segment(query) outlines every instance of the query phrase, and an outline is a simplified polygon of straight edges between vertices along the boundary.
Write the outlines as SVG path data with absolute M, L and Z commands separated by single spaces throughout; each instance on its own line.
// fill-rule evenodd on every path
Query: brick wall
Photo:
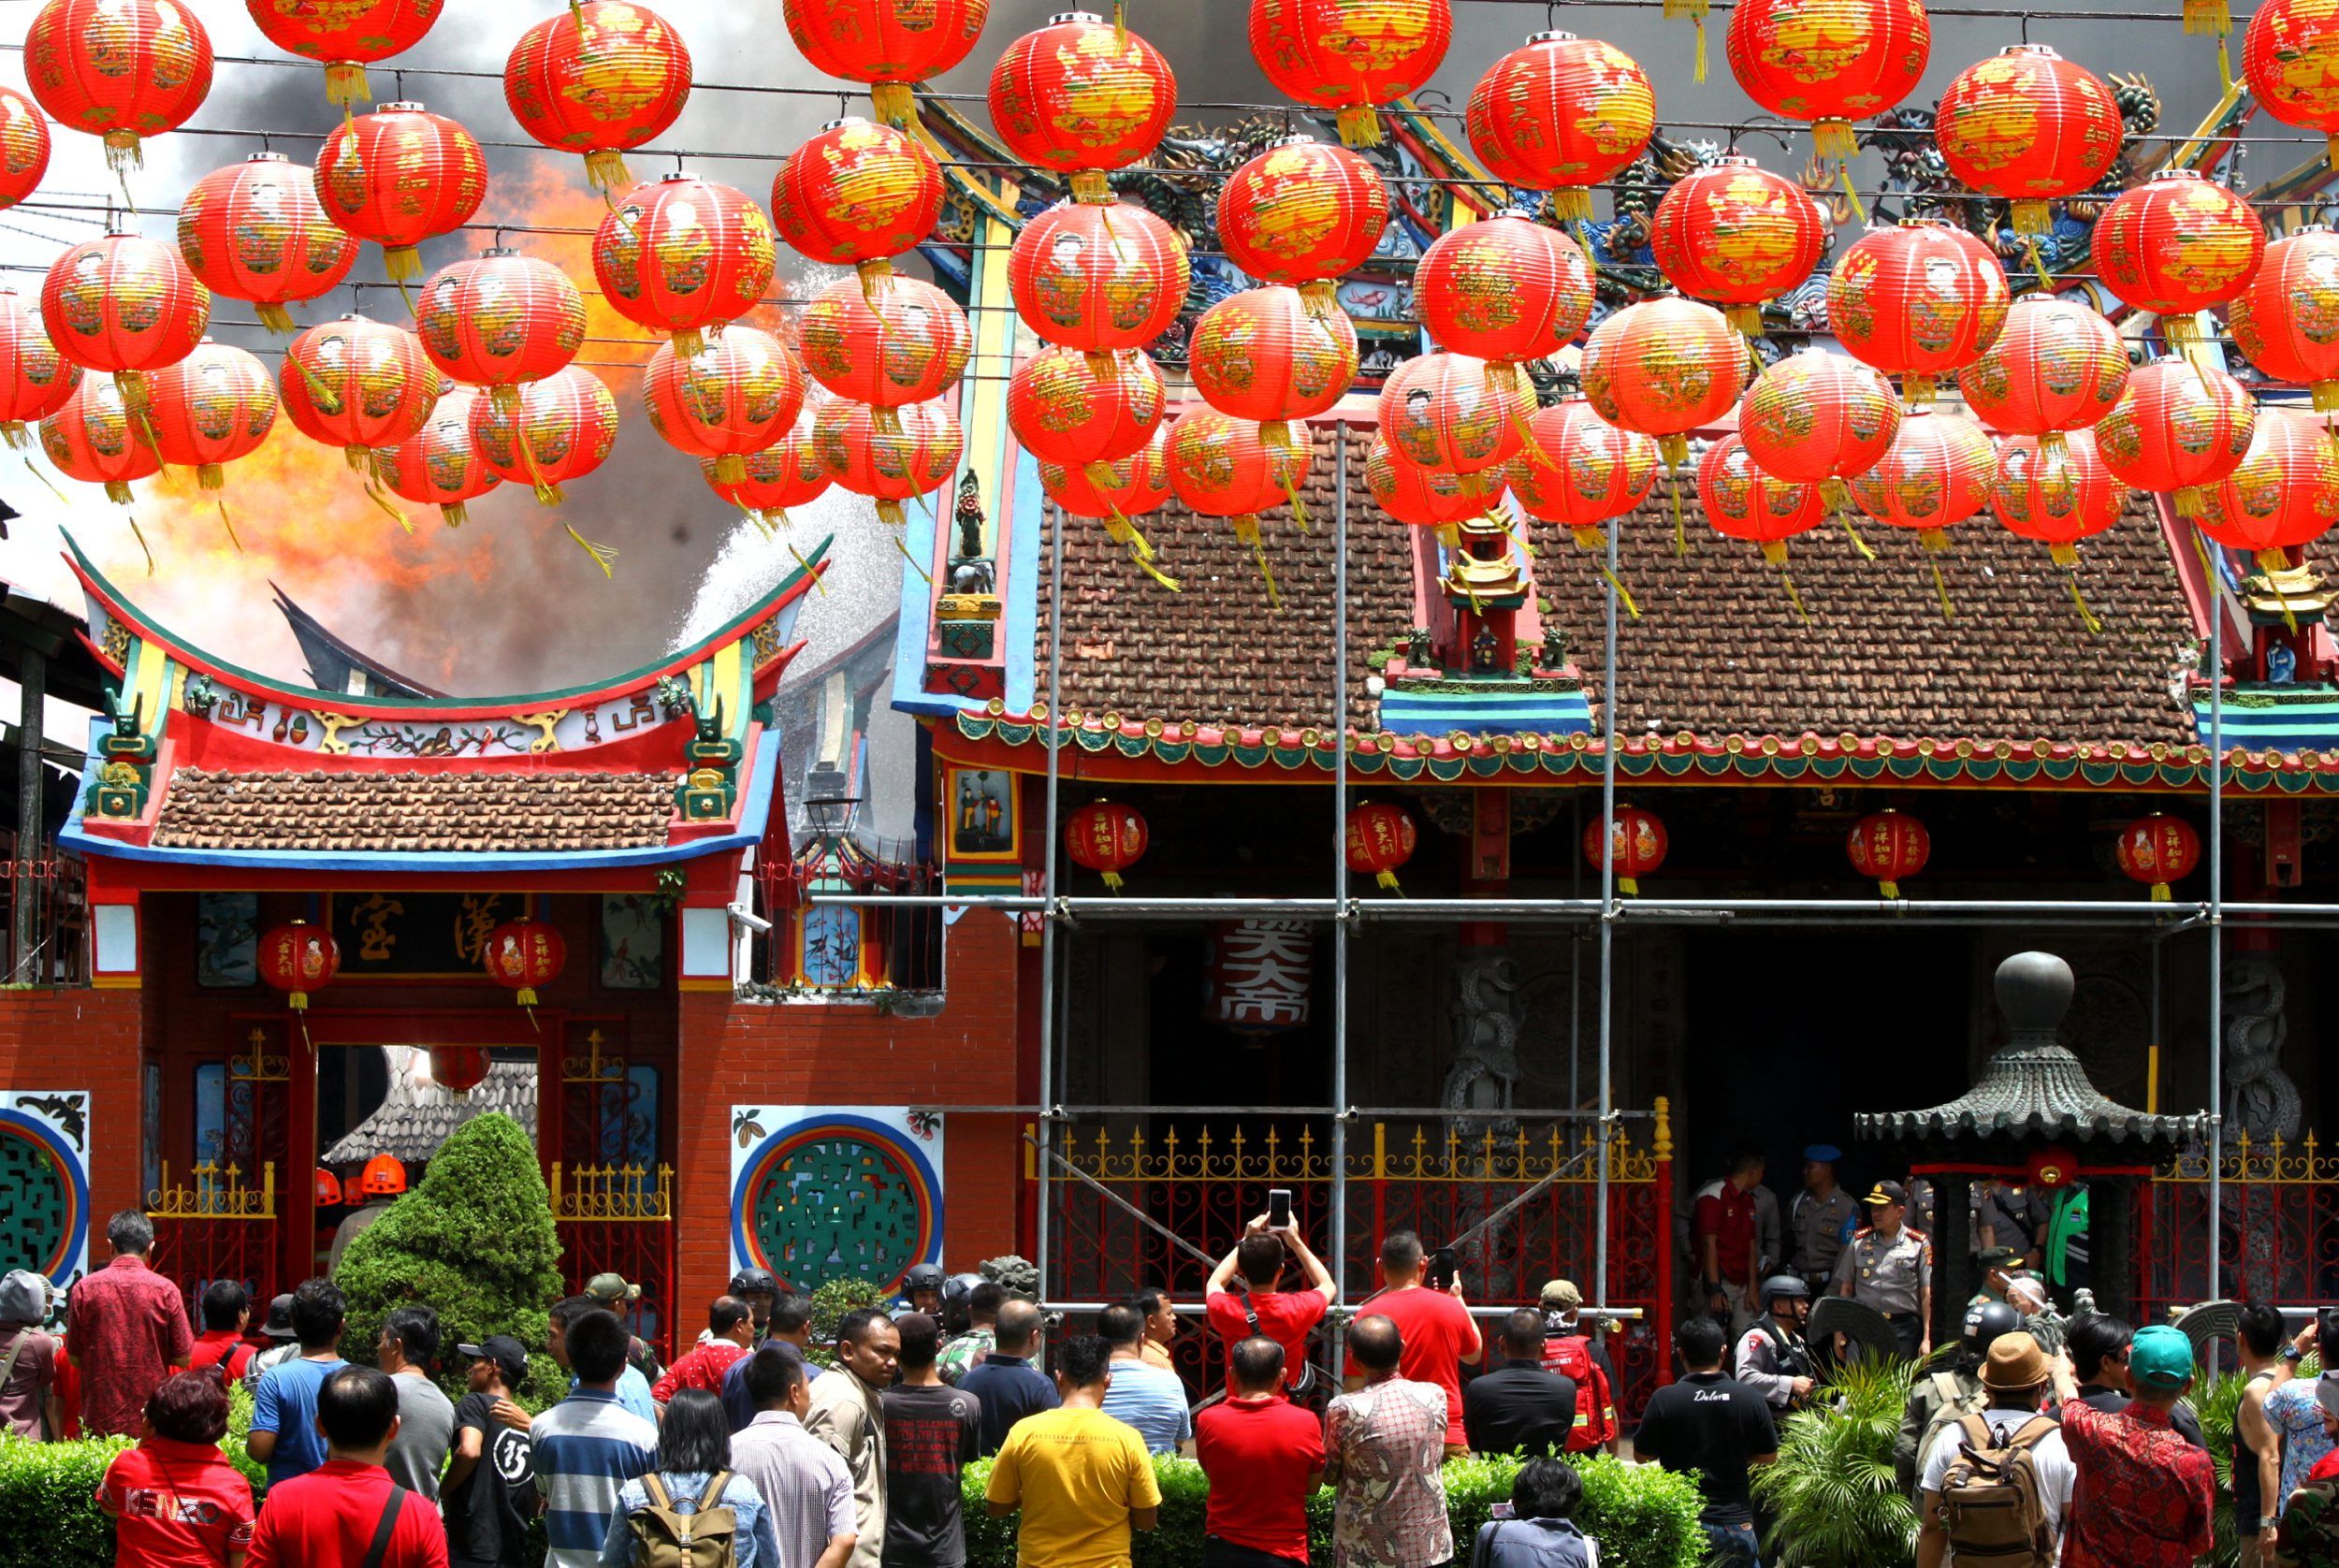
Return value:
M 1017 1103 L 1019 941 L 1012 921 L 995 913 L 971 910 L 947 933 L 948 996 L 941 1012 L 931 1018 L 887 1017 L 869 1007 L 739 1003 L 720 993 L 683 994 L 676 1095 L 678 1315 L 686 1325 L 729 1277 L 730 1106 L 755 1103 L 803 1105 Z M 945 1140 L 946 1266 L 955 1271 L 1017 1248 L 1022 1171 L 1021 1115 L 950 1116 Z
M 104 1219 L 115 1212 L 141 1204 L 139 1068 L 142 995 L 137 990 L 0 990 L 0 1088 L 36 1090 L 88 1090 L 92 1092 L 90 1164 L 93 1214 L 93 1263 L 102 1263 L 108 1255 L 103 1240 Z

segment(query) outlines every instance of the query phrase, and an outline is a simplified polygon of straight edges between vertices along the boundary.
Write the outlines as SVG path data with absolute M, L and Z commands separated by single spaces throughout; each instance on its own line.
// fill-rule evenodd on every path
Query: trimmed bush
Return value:
M 130 1445 L 126 1439 L 109 1439 L 66 1443 L 36 1443 L 0 1434 L 0 1568 L 110 1568 L 114 1556 L 113 1523 L 95 1506 L 94 1493 L 113 1455 Z
M 812 1292 L 813 1311 L 809 1328 L 809 1342 L 805 1352 L 806 1359 L 822 1367 L 835 1367 L 837 1328 L 843 1318 L 852 1311 L 867 1308 L 882 1310 L 891 1305 L 892 1295 L 872 1283 L 856 1278 L 837 1278 L 821 1285 Z

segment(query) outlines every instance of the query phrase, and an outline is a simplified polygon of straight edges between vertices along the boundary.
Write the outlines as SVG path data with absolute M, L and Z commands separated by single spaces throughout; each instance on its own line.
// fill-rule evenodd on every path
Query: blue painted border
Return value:
M 747 1187 L 761 1172 L 762 1164 L 772 1145 L 799 1137 L 806 1129 L 833 1128 L 856 1132 L 901 1151 L 912 1161 L 926 1188 L 932 1206 L 931 1244 L 924 1255 L 904 1267 L 903 1275 L 918 1262 L 941 1262 L 947 1238 L 945 1197 L 939 1173 L 908 1131 L 861 1116 L 815 1112 L 766 1135 L 743 1164 L 732 1188 L 731 1244 L 734 1269 L 753 1266 L 768 1268 L 775 1275 L 779 1273 L 751 1242 L 748 1229 Z M 888 1292 L 898 1290 L 902 1274 L 888 1282 L 879 1282 Z
M 72 1196 L 76 1208 L 58 1270 L 43 1275 L 60 1289 L 71 1286 L 88 1270 L 91 1200 L 87 1160 L 65 1146 L 54 1128 L 36 1118 L 16 1111 L 0 1111 L 0 1121 L 48 1152 Z

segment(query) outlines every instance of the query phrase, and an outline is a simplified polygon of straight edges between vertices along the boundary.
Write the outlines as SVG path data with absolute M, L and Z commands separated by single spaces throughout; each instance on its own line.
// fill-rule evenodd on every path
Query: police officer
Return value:
M 2020 1330 L 2023 1319 L 2013 1307 L 2001 1303 L 1989 1303 L 1968 1310 L 1961 1337 L 1948 1362 L 1916 1378 L 1907 1398 L 1894 1452 L 1896 1481 L 1901 1490 L 1913 1498 L 1927 1457 L 1928 1437 L 1938 1440 L 1944 1411 L 1956 1415 L 1978 1414 L 1987 1407 L 1987 1393 L 1979 1375 L 1989 1347 L 2000 1336 Z
M 1765 1281 L 1761 1288 L 1767 1316 L 1748 1330 L 1735 1348 L 1734 1370 L 1736 1379 L 1762 1392 L 1774 1410 L 1794 1410 L 1805 1406 L 1816 1382 L 1816 1366 L 1801 1331 L 1809 1316 L 1810 1291 L 1802 1279 L 1791 1274 L 1780 1274 Z
M 1930 1353 L 1931 1246 L 1926 1236 L 1904 1224 L 1909 1196 L 1898 1182 L 1879 1181 L 1864 1201 L 1869 1209 L 1870 1227 L 1856 1232 L 1838 1260 L 1833 1281 L 1835 1290 L 1878 1311 L 1892 1327 L 1903 1358 L 1919 1360 Z
M 1836 1184 L 1835 1167 L 1841 1157 L 1840 1150 L 1829 1145 L 1814 1144 L 1804 1150 L 1803 1188 L 1793 1200 L 1788 1220 L 1793 1249 L 1790 1259 L 1792 1267 L 1815 1291 L 1827 1289 L 1838 1257 L 1858 1227 L 1857 1207 L 1851 1196 Z
M 1983 1288 L 1969 1299 L 1969 1307 L 1996 1302 L 2011 1302 L 2012 1286 L 2018 1281 L 2028 1281 L 2043 1286 L 2044 1281 L 2036 1270 L 2019 1267 L 2023 1255 L 2014 1248 L 2007 1246 L 1983 1247 L 1976 1256 L 1976 1261 L 1982 1271 Z

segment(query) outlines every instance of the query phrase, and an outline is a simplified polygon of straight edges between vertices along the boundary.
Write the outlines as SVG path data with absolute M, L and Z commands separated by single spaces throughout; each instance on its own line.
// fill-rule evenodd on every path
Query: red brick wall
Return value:
M 92 1261 L 101 1264 L 108 1255 L 103 1239 L 105 1217 L 126 1208 L 141 1206 L 140 1067 L 141 993 L 135 990 L 0 990 L 0 1089 L 91 1090 Z
M 676 1094 L 678 1318 L 687 1326 L 704 1302 L 721 1293 L 728 1279 L 731 1160 L 730 1108 L 735 1104 L 1016 1104 L 1019 937 L 1010 919 L 988 911 L 968 911 L 947 934 L 947 1001 L 937 1016 L 917 1019 L 886 1016 L 866 1006 L 742 1004 L 720 993 L 683 994 Z M 1023 1116 L 965 1114 L 947 1117 L 943 1181 L 946 1212 L 945 1263 L 953 1272 L 1017 1248 Z

